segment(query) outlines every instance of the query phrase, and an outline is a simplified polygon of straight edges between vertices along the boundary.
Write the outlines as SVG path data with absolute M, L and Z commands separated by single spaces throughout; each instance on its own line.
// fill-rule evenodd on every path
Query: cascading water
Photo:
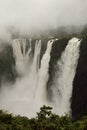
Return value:
M 15 39 L 15 41 L 14 39 L 12 43 L 13 51 L 16 63 L 16 69 L 19 74 L 24 74 L 26 72 L 26 68 L 28 64 L 31 51 L 31 44 L 30 42 L 30 46 L 27 51 L 26 53 L 26 39 L 19 40 L 21 39 Z M 23 47 L 23 54 L 21 48 L 21 47 Z
M 30 46 L 28 50 L 27 51 L 25 56 L 27 60 L 29 60 L 29 56 L 30 56 L 32 50 L 31 45 L 31 39 L 29 39 Z
M 26 48 L 27 44 L 26 39 L 22 39 L 22 43 L 23 51 L 23 56 L 24 64 L 28 64 L 29 62 L 30 55 L 32 50 L 31 45 L 31 39 L 29 39 L 29 46 L 26 52 Z
M 54 77 L 54 83 L 52 87 L 53 97 L 53 102 L 49 102 L 47 98 L 47 84 L 49 77 L 49 64 L 51 56 L 50 55 L 52 48 L 53 42 L 59 39 L 52 40 L 47 42 L 47 48 L 41 60 L 41 66 L 40 63 L 41 41 L 42 40 L 37 40 L 35 44 L 34 52 L 34 56 L 31 63 L 30 62 L 30 54 L 32 53 L 31 38 L 29 41 L 29 45 L 27 49 L 26 50 L 26 46 L 27 44 L 26 39 L 17 40 L 19 39 L 17 39 L 12 42 L 14 56 L 15 58 L 17 71 L 22 73 L 22 77 L 20 79 L 16 79 L 16 83 L 12 86 L 5 86 L 1 88 L 0 93 L 0 109 L 4 109 L 15 114 L 19 114 L 23 116 L 34 117 L 39 109 L 42 105 L 48 105 L 53 107 L 54 112 L 55 112 L 60 115 L 64 114 L 65 112 L 68 113 L 70 112 L 70 100 L 72 93 L 72 85 L 78 61 L 79 55 L 79 51 L 80 43 L 79 39 L 75 38 L 74 38 L 69 41 L 69 42 L 66 48 L 57 64 L 57 71 Z
M 73 80 L 75 75 L 76 69 L 78 63 L 79 53 L 79 49 L 81 41 L 80 40 L 76 38 L 72 38 L 68 43 L 68 44 L 65 49 L 65 50 L 62 55 L 60 59 L 57 64 L 57 71 L 55 75 L 54 83 L 54 87 L 52 88 L 53 92 L 53 99 L 55 106 L 56 112 L 60 115 L 65 115 L 63 114 L 67 113 L 69 114 L 71 110 L 70 107 L 70 99 L 72 95 Z
M 39 67 L 40 59 L 41 43 L 41 40 L 37 41 L 37 39 L 35 45 L 34 57 L 32 65 L 31 70 L 29 73 L 29 79 L 28 80 L 30 88 L 31 87 L 29 91 L 31 91 L 29 92 L 33 94 L 31 95 L 34 99 L 35 96 L 36 88 L 37 88 L 38 76 Z
M 36 40 L 35 47 L 34 55 L 33 64 L 33 69 L 34 71 L 38 71 L 39 67 L 40 57 L 41 45 L 41 40 L 37 41 L 39 40 Z
M 12 41 L 12 44 L 14 56 L 16 60 L 16 69 L 18 73 L 22 73 L 24 69 L 23 59 L 23 55 L 21 50 L 21 46 L 20 41 L 21 43 L 20 39 L 16 39 Z
M 26 50 L 26 39 L 22 39 L 22 43 L 23 49 L 23 55 L 25 58 Z
M 50 56 L 51 51 L 53 42 L 55 41 L 53 39 L 52 41 L 48 41 L 47 46 L 46 52 L 45 53 L 42 58 L 41 62 L 41 66 L 39 72 L 38 87 L 37 86 L 36 97 L 36 101 L 37 99 L 38 103 L 39 101 L 41 106 L 45 104 L 47 104 L 47 86 L 46 88 L 49 77 L 49 71 L 48 73 L 49 69 L 49 62 L 51 57 Z
M 39 109 L 38 107 L 37 109 L 34 101 L 36 89 L 37 88 L 38 76 L 39 65 L 41 46 L 41 40 L 37 41 L 36 40 L 34 55 L 33 61 L 31 67 L 30 65 L 30 69 L 26 71 L 30 71 L 26 74 L 28 75 L 23 75 L 21 79 L 16 80 L 16 83 L 12 86 L 2 87 L 0 95 L 0 108 L 3 109 L 8 110 L 8 112 L 11 112 L 15 114 L 19 114 L 25 116 L 25 115 L 30 117 L 35 115 L 36 113 Z M 25 44 L 23 48 L 24 53 L 23 53 L 24 55 L 20 54 L 23 56 L 23 61 L 27 60 L 26 59 L 26 55 L 27 55 L 29 59 L 29 55 L 28 55 L 31 51 L 31 45 L 26 53 L 25 48 L 26 43 L 24 40 L 23 43 Z M 18 51 L 17 53 L 20 52 L 20 48 L 17 47 L 17 51 Z M 16 53 L 17 52 L 13 50 L 15 54 Z M 18 59 L 16 57 L 16 63 Z M 17 45 L 17 42 L 13 43 L 15 44 L 16 43 Z M 19 56 L 18 58 L 20 58 Z M 4 98 L 3 96 L 4 94 Z

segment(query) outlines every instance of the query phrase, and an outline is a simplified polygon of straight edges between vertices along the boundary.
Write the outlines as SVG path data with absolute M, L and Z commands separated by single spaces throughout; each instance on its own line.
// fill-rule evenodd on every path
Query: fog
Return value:
M 22 33 L 26 33 L 30 34 L 33 33 L 37 33 L 37 31 L 41 32 L 45 31 L 49 29 L 54 29 L 61 26 L 66 26 L 71 25 L 69 26 L 76 25 L 85 25 L 87 20 L 87 14 L 86 16 L 87 8 L 87 0 L 0 0 L 0 38 L 5 38 L 9 40 L 10 38 L 9 31 L 9 27 L 14 27 L 16 31 L 17 30 Z

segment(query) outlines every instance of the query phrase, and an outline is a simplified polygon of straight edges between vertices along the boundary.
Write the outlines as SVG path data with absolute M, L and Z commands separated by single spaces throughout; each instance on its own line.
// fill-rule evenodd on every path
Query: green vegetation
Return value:
M 67 115 L 59 117 L 58 115 L 52 113 L 52 108 L 48 106 L 49 107 L 44 106 L 40 108 L 40 112 L 38 114 L 37 112 L 37 117 L 30 119 L 26 118 L 28 117 L 13 116 L 12 114 L 8 114 L 1 111 L 0 112 L 0 130 L 87 130 L 87 116 L 84 117 L 79 120 L 75 121 L 71 120 L 73 119 Z

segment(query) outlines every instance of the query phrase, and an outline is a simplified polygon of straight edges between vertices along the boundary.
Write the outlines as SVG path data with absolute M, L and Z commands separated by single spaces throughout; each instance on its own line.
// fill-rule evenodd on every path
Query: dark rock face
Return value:
M 49 92 L 48 96 L 49 100 L 51 100 L 52 94 L 51 89 L 50 91 L 50 87 L 53 83 L 54 77 L 55 74 L 57 61 L 60 59 L 61 55 L 65 48 L 68 42 L 69 38 L 63 38 L 59 40 L 54 43 L 52 49 L 51 53 L 51 57 L 49 65 L 49 80 L 47 85 L 48 89 L 48 94 Z
M 0 51 L 0 88 L 3 81 L 4 82 L 11 82 L 15 81 L 15 76 L 16 78 L 15 74 L 16 76 L 14 68 L 15 64 L 14 57 L 13 56 L 12 47 L 11 46 L 7 44 L 8 45 L 2 45 L 2 51 Z
M 75 120 L 76 119 L 86 114 L 84 113 L 87 113 L 87 38 L 83 38 L 81 43 L 80 50 L 80 55 L 77 68 L 75 77 L 73 83 L 73 87 L 72 98 L 71 102 L 72 116 Z M 61 39 L 53 44 L 53 46 L 51 54 L 50 68 L 49 71 L 50 77 L 48 82 L 48 86 L 49 88 L 52 83 L 53 79 L 56 69 L 55 64 L 56 66 L 57 61 L 59 60 L 61 55 L 65 48 L 70 38 L 63 38 L 65 39 Z M 51 98 L 51 97 L 52 96 L 48 97 Z M 49 93 L 51 93 L 50 91 Z
M 80 55 L 77 68 L 76 75 L 74 79 L 73 86 L 72 102 L 72 106 L 71 104 L 72 110 L 72 114 L 73 118 L 78 118 L 86 113 L 87 113 L 87 38 L 84 38 L 82 41 L 80 49 Z
M 87 113 L 87 38 L 83 38 L 81 43 L 80 50 L 80 55 L 77 68 L 75 77 L 73 83 L 73 89 L 71 101 L 72 115 L 73 118 L 76 119 L 82 116 L 86 113 Z M 60 39 L 53 44 L 53 46 L 51 54 L 51 58 L 49 68 L 49 76 L 50 74 L 49 80 L 47 85 L 48 87 L 48 97 L 51 101 L 51 98 L 52 94 L 50 90 L 50 86 L 52 85 L 54 76 L 55 74 L 56 68 L 56 64 L 59 59 L 60 59 L 61 55 L 65 48 L 68 42 L 71 38 L 70 37 L 68 38 L 64 38 Z

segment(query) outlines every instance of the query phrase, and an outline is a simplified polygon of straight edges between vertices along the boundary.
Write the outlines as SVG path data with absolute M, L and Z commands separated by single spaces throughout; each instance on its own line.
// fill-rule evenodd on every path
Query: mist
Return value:
M 25 33 L 29 35 L 30 34 L 36 33 L 43 32 L 50 29 L 55 29 L 62 26 L 83 25 L 82 26 L 86 24 L 87 18 L 86 12 L 87 10 L 87 2 L 86 0 L 82 1 L 84 0 L 0 0 L 0 38 L 7 39 L 8 41 L 11 37 L 10 33 L 9 28 L 14 28 L 14 30 L 24 34 Z

